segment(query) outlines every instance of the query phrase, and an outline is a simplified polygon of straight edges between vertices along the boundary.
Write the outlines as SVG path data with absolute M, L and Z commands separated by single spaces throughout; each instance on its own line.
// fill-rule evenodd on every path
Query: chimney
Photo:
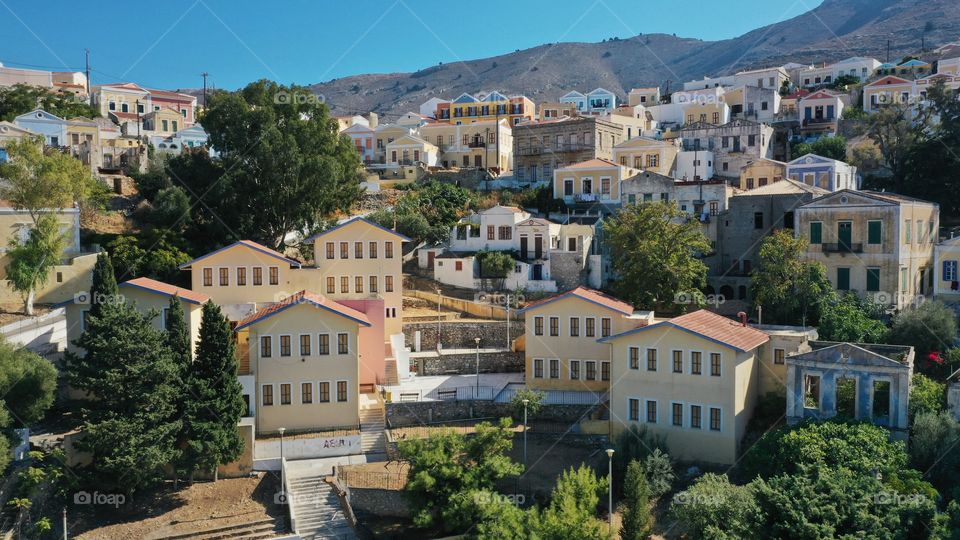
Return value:
M 742 326 L 745 327 L 747 326 L 747 315 L 745 312 L 741 311 L 736 314 L 740 321 Z

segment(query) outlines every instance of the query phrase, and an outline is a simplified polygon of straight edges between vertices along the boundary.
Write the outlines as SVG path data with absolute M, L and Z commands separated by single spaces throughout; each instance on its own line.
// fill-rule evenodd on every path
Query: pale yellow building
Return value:
M 591 202 L 605 204 L 620 205 L 621 181 L 637 174 L 638 170 L 631 167 L 620 165 L 614 162 L 600 158 L 596 158 L 555 169 L 553 177 L 553 197 L 563 199 L 566 203 Z
M 318 294 L 306 291 L 300 291 L 279 302 L 261 309 L 241 320 L 236 327 L 241 362 L 240 371 L 253 377 L 255 394 L 251 396 L 244 388 L 250 415 L 255 417 L 256 435 L 275 433 L 282 427 L 291 432 L 315 431 L 333 428 L 355 428 L 359 425 L 360 361 L 360 329 L 372 326 L 365 314 Z
M 748 163 L 741 168 L 739 184 L 739 188 L 743 190 L 748 190 L 768 185 L 786 178 L 787 163 L 765 158 L 761 158 Z
M 617 144 L 613 148 L 613 161 L 621 165 L 631 167 L 638 170 L 644 170 L 667 176 L 673 176 L 676 169 L 677 157 L 680 151 L 679 145 L 673 141 L 666 141 L 643 137 L 636 137 Z
M 649 313 L 635 313 L 631 305 L 597 291 L 582 287 L 533 303 L 522 310 L 525 323 L 525 380 L 528 388 L 539 390 L 560 390 L 605 392 L 609 390 L 611 373 L 609 345 L 596 341 L 649 323 Z
M 633 425 L 645 426 L 650 433 L 664 439 L 674 459 L 721 464 L 734 464 L 740 452 L 740 444 L 759 396 L 759 362 L 769 338 L 764 332 L 705 310 L 702 310 L 599 339 L 611 347 L 610 356 L 612 363 L 610 399 L 611 436 Z
M 452 124 L 444 122 L 431 122 L 420 127 L 420 136 L 436 146 L 439 150 L 438 164 L 445 168 L 460 167 L 498 168 L 502 171 L 511 170 L 513 166 L 513 133 L 509 123 L 505 118 L 498 121 L 489 120 L 463 124 Z
M 637 88 L 631 89 L 628 95 L 628 102 L 629 106 L 642 105 L 646 107 L 659 104 L 661 99 L 660 87 L 648 87 L 646 88 Z

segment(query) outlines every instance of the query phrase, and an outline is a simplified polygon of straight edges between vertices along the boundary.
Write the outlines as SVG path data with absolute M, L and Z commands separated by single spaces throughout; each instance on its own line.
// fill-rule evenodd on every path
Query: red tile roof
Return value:
M 574 289 L 533 303 L 526 306 L 522 311 L 524 312 L 539 308 L 553 302 L 570 296 L 574 296 L 581 299 L 624 314 L 629 315 L 633 314 L 634 310 L 633 306 L 623 301 L 595 290 L 581 286 Z
M 304 290 L 294 294 L 281 301 L 261 309 L 239 321 L 236 330 L 244 328 L 281 312 L 286 309 L 299 304 L 308 303 L 353 320 L 364 326 L 372 326 L 366 314 L 332 300 L 324 296 Z
M 749 326 L 745 326 L 738 322 L 706 310 L 699 310 L 665 321 L 667 323 L 743 351 L 749 351 L 767 342 L 769 338 L 767 334 Z
M 211 299 L 207 295 L 148 278 L 141 277 L 121 283 L 119 287 L 130 286 L 169 296 L 177 295 L 182 299 L 193 303 L 202 304 Z

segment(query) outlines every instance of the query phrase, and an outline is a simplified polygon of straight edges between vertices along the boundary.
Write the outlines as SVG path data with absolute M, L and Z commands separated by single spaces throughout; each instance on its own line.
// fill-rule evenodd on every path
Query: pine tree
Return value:
M 639 540 L 647 537 L 650 519 L 649 499 L 650 491 L 643 465 L 638 460 L 632 460 L 628 465 L 624 481 L 624 492 L 625 500 L 622 514 L 621 539 L 626 540 Z
M 235 348 L 229 324 L 218 306 L 208 301 L 203 307 L 200 331 L 195 360 L 191 363 L 185 383 L 188 398 L 185 406 L 184 427 L 187 443 L 183 457 L 185 466 L 191 474 L 197 471 L 212 471 L 216 480 L 218 466 L 235 460 L 243 450 L 243 442 L 237 429 L 237 425 L 245 409 L 242 397 L 242 387 L 237 378 L 238 366 L 235 354 Z
M 99 489 L 116 489 L 129 493 L 162 477 L 162 469 L 172 461 L 176 454 L 174 446 L 175 439 L 180 430 L 180 423 L 173 419 L 177 401 L 181 399 L 177 369 L 163 333 L 153 327 L 151 317 L 140 314 L 134 306 L 123 303 L 100 304 L 100 314 L 89 317 L 86 330 L 76 342 L 85 352 L 67 356 L 67 373 L 71 386 L 90 395 L 82 410 L 83 436 L 77 444 L 79 449 L 91 453 L 93 457 L 88 480 Z
M 116 279 L 110 257 L 107 252 L 103 252 L 98 255 L 92 274 L 92 282 L 89 297 L 91 305 L 90 315 L 99 315 L 102 305 L 114 302 L 118 297 L 119 293 Z

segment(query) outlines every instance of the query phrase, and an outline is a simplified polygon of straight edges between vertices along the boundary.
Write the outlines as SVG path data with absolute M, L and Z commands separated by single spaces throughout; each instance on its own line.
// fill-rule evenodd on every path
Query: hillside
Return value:
M 889 39 L 892 59 L 920 49 L 923 36 L 928 49 L 960 37 L 960 11 L 955 0 L 825 0 L 818 8 L 789 20 L 760 28 L 733 39 L 711 42 L 662 34 L 647 34 L 601 43 L 567 43 L 549 44 L 488 58 L 428 67 L 413 73 L 368 74 L 352 76 L 312 85 L 313 91 L 324 96 L 336 115 L 374 110 L 387 118 L 413 110 L 433 95 L 451 99 L 463 92 L 496 89 L 509 93 L 524 93 L 535 101 L 555 99 L 570 90 L 588 91 L 599 86 L 625 96 L 631 87 L 659 85 L 675 89 L 682 82 L 709 76 L 717 76 L 744 69 L 780 64 L 791 61 L 811 63 L 864 55 L 884 60 Z

